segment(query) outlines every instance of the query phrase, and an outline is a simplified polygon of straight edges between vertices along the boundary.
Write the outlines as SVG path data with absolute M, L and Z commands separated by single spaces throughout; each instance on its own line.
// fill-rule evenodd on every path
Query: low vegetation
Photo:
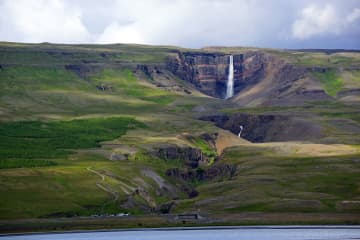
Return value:
M 35 167 L 50 166 L 54 166 L 58 164 L 55 161 L 45 160 L 24 159 L 1 159 L 0 162 L 0 169 L 15 168 L 30 168 Z
M 123 118 L 84 119 L 65 121 L 41 122 L 36 121 L 30 122 L 12 122 L 0 123 L 0 154 L 2 159 L 22 159 L 26 160 L 33 159 L 44 159 L 65 157 L 69 154 L 71 149 L 81 149 L 94 147 L 98 147 L 100 141 L 110 140 L 125 134 L 127 130 L 136 127 L 144 126 L 132 118 L 121 117 Z M 29 162 L 28 165 L 34 164 L 34 162 Z M 18 164 L 14 164 L 16 167 Z
M 278 152 L 279 146 L 272 147 L 270 143 L 265 148 L 261 145 L 244 145 L 227 149 L 223 156 L 223 162 L 238 165 L 238 171 L 235 177 L 228 181 L 214 182 L 199 185 L 198 189 L 201 194 L 196 198 L 190 201 L 186 200 L 178 206 L 177 211 L 181 212 L 188 208 L 200 209 L 205 212 L 218 213 L 225 211 L 230 213 L 255 211 L 262 212 L 360 212 L 359 194 L 360 184 L 360 169 L 357 162 L 360 155 L 357 153 L 348 155 L 328 156 L 316 156 L 302 157 L 296 154 L 296 150 L 289 151 L 285 155 Z M 283 143 L 282 149 L 293 149 Z M 303 148 L 307 148 L 306 145 L 298 144 Z M 317 148 L 321 153 L 321 144 Z M 317 153 L 312 150 L 311 155 Z
M 102 84 L 109 87 L 113 91 L 118 92 L 121 94 L 130 98 L 135 98 L 156 103 L 158 104 L 165 105 L 171 102 L 175 99 L 173 94 L 165 91 L 140 84 L 138 80 L 131 70 L 127 69 L 120 70 L 106 69 L 100 74 L 91 78 L 91 79 L 97 86 Z
M 323 85 L 325 90 L 328 95 L 335 97 L 337 93 L 341 90 L 344 84 L 342 79 L 338 76 L 334 70 L 330 71 L 327 71 L 323 73 L 314 73 L 315 75 L 320 81 Z
M 356 89 L 359 85 L 359 71 L 341 70 L 343 66 L 354 66 L 359 63 L 358 55 L 349 53 L 323 53 L 264 50 L 282 57 L 295 64 L 333 69 L 313 75 L 318 79 L 326 93 L 337 100 L 314 101 L 310 99 L 302 106 L 275 106 L 241 107 L 230 101 L 203 96 L 189 83 L 182 85 L 182 81 L 167 72 L 155 80 L 147 79 L 146 74 L 138 69 L 143 65 L 163 67 L 164 59 L 180 49 L 169 47 L 158 47 L 135 45 L 62 45 L 42 44 L 36 45 L 0 43 L 0 137 L 0 219 L 4 221 L 35 218 L 40 222 L 52 218 L 51 227 L 61 226 L 54 219 L 65 217 L 105 215 L 129 212 L 135 218 L 115 218 L 118 225 L 111 223 L 110 218 L 90 218 L 86 220 L 97 226 L 104 227 L 103 220 L 111 226 L 135 227 L 167 225 L 178 225 L 158 216 L 148 218 L 144 215 L 163 212 L 178 213 L 198 211 L 205 216 L 215 215 L 224 220 L 221 224 L 238 223 L 271 223 L 280 222 L 270 216 L 268 222 L 257 218 L 242 221 L 243 216 L 236 219 L 237 214 L 278 214 L 285 217 L 281 224 L 297 213 L 304 217 L 308 213 L 324 214 L 335 223 L 345 223 L 348 215 L 360 213 L 360 182 L 359 153 L 353 149 L 359 149 L 360 137 L 358 137 L 360 116 L 358 105 L 339 100 L 342 90 Z M 235 113 L 292 115 L 312 122 L 321 128 L 321 136 L 312 142 L 323 144 L 310 147 L 310 143 L 269 143 L 265 145 L 249 143 L 228 132 L 222 140 L 221 151 L 217 152 L 210 135 L 222 131 L 211 123 L 198 120 L 203 116 Z M 161 158 L 153 156 L 154 149 L 174 145 L 199 149 L 209 160 L 208 166 L 190 167 L 185 159 Z M 214 48 L 219 51 L 228 53 L 259 49 L 233 48 Z M 73 228 L 64 222 L 64 229 Z M 184 85 L 189 91 L 181 92 Z M 337 154 L 324 154 L 335 150 Z M 91 226 L 80 223 L 81 228 Z M 340 221 L 337 214 L 344 214 Z M 211 48 L 200 51 L 215 51 Z M 324 217 L 317 222 L 326 222 Z M 22 226 L 29 230 L 26 222 Z M 81 69 L 84 65 L 93 67 Z M 32 223 L 38 227 L 42 224 Z

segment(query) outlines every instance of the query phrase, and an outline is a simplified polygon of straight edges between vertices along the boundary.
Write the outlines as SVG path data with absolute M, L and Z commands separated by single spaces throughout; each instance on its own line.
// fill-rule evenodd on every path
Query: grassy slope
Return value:
M 349 89 L 360 88 L 359 74 L 359 70 L 356 70 L 360 64 L 360 54 L 351 52 L 340 52 L 328 54 L 321 52 L 307 52 L 285 51 L 280 52 L 278 51 L 270 51 L 270 52 L 279 56 L 294 64 L 302 66 L 313 67 L 321 67 L 327 69 L 327 71 L 322 73 L 318 72 L 318 73 L 313 74 L 315 78 L 319 80 L 327 94 L 333 97 L 336 97 L 337 93 L 342 90 Z
M 62 158 L 67 156 L 71 153 L 69 149 L 80 149 L 85 148 L 98 147 L 100 141 L 110 140 L 125 134 L 128 129 L 142 126 L 132 118 L 124 118 L 88 119 L 84 119 L 68 121 L 61 121 L 42 123 L 37 121 L 29 122 L 14 122 L 2 123 L 0 126 L 0 153 L 2 157 L 1 161 L 14 162 L 19 161 L 19 163 L 32 159 L 45 159 Z
M 193 129 L 193 134 L 209 125 L 175 116 L 188 110 L 185 106 L 196 106 L 197 97 L 190 98 L 183 102 L 183 97 L 171 92 L 158 89 L 140 80 L 134 75 L 132 63 L 146 62 L 150 64 L 162 61 L 168 52 L 167 48 L 160 47 L 156 49 L 143 46 L 102 46 L 104 50 L 98 46 L 81 46 L 10 46 L 0 58 L 0 64 L 5 64 L 0 69 L 0 90 L 2 121 L 0 125 L 1 138 L 0 149 L 1 154 L 0 165 L 0 191 L 3 196 L 0 211 L 0 219 L 27 218 L 31 217 L 89 215 L 96 213 L 116 213 L 126 211 L 119 204 L 127 201 L 126 192 L 133 192 L 139 185 L 139 179 L 145 182 L 150 200 L 158 204 L 169 200 L 169 196 L 156 196 L 157 184 L 151 179 L 145 178 L 139 171 L 147 166 L 164 175 L 164 170 L 179 165 L 175 162 L 168 162 L 142 155 L 142 147 L 146 144 L 154 142 L 177 142 L 176 135 L 180 132 Z M 104 156 L 118 149 L 99 149 L 100 142 L 116 139 L 125 134 L 130 128 L 135 131 L 121 141 L 141 150 L 128 162 L 111 162 Z M 66 64 L 77 64 L 88 60 L 99 61 L 103 69 L 85 78 L 81 78 L 75 73 L 65 69 Z M 132 213 L 142 213 L 141 204 L 148 204 L 141 195 L 135 197 L 135 206 L 129 208 Z M 98 182 L 117 193 L 117 199 L 97 186 Z M 104 181 L 96 174 L 87 169 L 107 174 Z M 108 91 L 101 91 L 95 87 L 101 85 L 112 88 Z M 118 66 L 106 65 L 119 60 L 122 64 Z M 77 149 L 95 149 L 77 153 Z M 169 104 L 176 101 L 176 105 L 170 108 Z
M 320 81 L 323 85 L 325 90 L 328 95 L 335 97 L 338 92 L 342 89 L 344 84 L 342 79 L 339 77 L 335 75 L 337 74 L 333 71 L 327 71 L 329 72 L 321 73 L 316 73 L 314 74 Z
M 212 113 L 230 104 L 220 100 L 192 96 L 184 97 L 172 92 L 160 90 L 137 78 L 133 73 L 136 63 L 157 64 L 172 52 L 174 48 L 160 47 L 117 45 L 72 46 L 66 45 L 28 45 L 2 43 L 0 51 L 0 129 L 1 133 L 0 186 L 1 201 L 0 219 L 14 219 L 34 217 L 88 215 L 96 213 L 115 213 L 125 211 L 119 204 L 127 201 L 127 191 L 140 186 L 139 178 L 149 185 L 147 190 L 151 200 L 159 204 L 169 201 L 171 196 L 157 194 L 157 182 L 142 175 L 141 170 L 145 168 L 153 169 L 166 180 L 172 182 L 165 175 L 165 169 L 181 166 L 179 162 L 166 161 L 147 156 L 141 153 L 150 146 L 165 143 L 188 144 L 199 148 L 209 155 L 215 154 L 204 141 L 198 137 L 201 133 L 217 131 L 211 124 L 194 119 L 198 114 L 191 111 L 195 106 L 205 106 L 208 112 Z M 295 211 L 340 212 L 359 211 L 358 206 L 342 206 L 341 202 L 345 200 L 359 200 L 358 155 L 344 155 L 333 157 L 302 157 L 291 155 L 283 156 L 273 149 L 266 149 L 251 145 L 231 148 L 225 152 L 223 161 L 238 165 L 239 172 L 235 178 L 221 181 L 196 183 L 200 195 L 194 199 L 181 200 L 175 210 L 179 212 L 193 210 L 199 208 L 203 211 L 226 213 L 253 211 L 274 212 Z M 330 106 L 326 103 L 311 103 L 307 106 L 295 109 L 283 108 L 245 109 L 231 108 L 227 111 L 270 112 L 304 114 L 328 123 L 332 120 L 346 120 L 358 125 L 359 113 L 353 106 L 342 105 Z M 94 61 L 103 68 L 83 78 L 64 68 L 68 64 L 80 64 L 84 61 Z M 122 152 L 121 144 L 140 151 L 128 161 L 109 161 L 104 152 Z M 333 132 L 338 141 L 352 139 L 358 145 L 358 139 L 351 136 L 351 130 L 338 129 L 331 125 L 328 130 Z M 130 211 L 135 214 L 143 213 L 141 204 L 149 204 L 138 194 L 135 206 Z M 121 147 L 113 149 L 95 148 L 100 141 L 107 141 Z M 97 183 L 116 191 L 118 198 L 114 201 L 114 195 L 99 189 Z M 351 77 L 345 76 L 345 88 L 349 82 L 357 85 L 356 74 L 351 73 Z M 100 91 L 95 87 L 100 84 L 111 86 L 111 91 Z M 88 170 L 89 166 L 93 170 L 106 175 L 104 183 L 97 174 Z M 193 136 L 192 140 L 184 140 L 183 134 Z M 332 64 L 350 64 L 341 58 L 337 63 Z M 187 198 L 179 191 L 180 199 Z M 219 200 L 218 196 L 226 196 Z M 310 65 L 315 63 L 305 62 Z
M 200 209 L 206 212 L 217 213 L 221 212 L 236 213 L 252 211 L 264 212 L 360 212 L 360 204 L 347 204 L 343 201 L 360 201 L 360 182 L 359 175 L 360 169 L 356 162 L 359 158 L 359 153 L 354 152 L 350 155 L 337 155 L 341 145 L 333 148 L 335 156 L 313 156 L 325 146 L 319 145 L 314 148 L 299 143 L 297 148 L 303 148 L 303 152 L 310 152 L 307 157 L 302 154 L 296 154 L 296 149 L 290 152 L 286 142 L 272 147 L 271 143 L 266 146 L 256 145 L 243 145 L 225 150 L 223 161 L 227 163 L 236 164 L 238 168 L 238 175 L 231 179 L 217 182 L 200 184 L 198 189 L 202 194 L 196 199 L 184 201 L 183 205 L 179 205 L 178 211 L 182 211 L 182 207 L 189 208 L 189 202 L 194 209 Z M 286 154 L 279 152 L 279 146 L 287 150 Z

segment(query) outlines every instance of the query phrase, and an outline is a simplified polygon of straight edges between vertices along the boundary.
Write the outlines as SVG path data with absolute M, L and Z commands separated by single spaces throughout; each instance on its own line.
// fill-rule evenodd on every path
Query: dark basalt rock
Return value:
M 190 82 L 196 86 L 199 90 L 208 95 L 224 99 L 226 91 L 226 85 L 228 77 L 229 67 L 229 54 L 217 53 L 191 52 L 179 52 L 177 56 L 168 58 L 166 64 L 167 69 L 180 78 Z M 233 55 L 234 71 L 234 82 L 235 94 L 246 87 L 257 83 L 264 73 L 264 54 L 259 52 L 250 52 L 242 54 L 237 54 Z
M 194 182 L 215 180 L 219 181 L 232 179 L 236 175 L 237 171 L 237 165 L 233 164 L 217 163 L 206 169 L 199 168 L 195 169 L 184 168 L 182 169 L 178 168 L 174 168 L 166 170 L 165 174 L 170 177 L 176 180 L 180 183 L 180 189 L 187 194 L 189 198 L 193 198 L 198 196 L 199 192 L 189 183 Z
M 111 85 L 101 84 L 100 85 L 96 85 L 96 88 L 101 91 L 112 91 L 113 89 Z
M 237 171 L 237 165 L 233 164 L 219 163 L 217 163 L 206 169 L 200 169 L 202 168 L 194 169 L 181 169 L 177 168 L 169 169 L 166 171 L 166 175 L 173 178 L 180 179 L 186 182 L 197 180 L 195 181 L 201 181 L 219 179 L 219 180 L 224 179 L 230 179 L 236 175 Z
M 151 72 L 151 69 L 150 71 L 149 66 L 145 65 L 137 65 L 137 70 L 139 70 L 143 72 L 145 76 L 149 78 L 149 79 L 153 79 Z
M 346 90 L 343 90 L 339 92 L 338 92 L 337 96 L 339 97 L 343 97 L 353 95 L 360 96 L 360 89 L 350 89 Z
M 93 73 L 99 71 L 99 67 L 94 66 L 89 64 L 67 64 L 69 65 L 65 65 L 65 69 L 69 71 L 73 72 L 76 74 L 81 78 L 85 78 L 92 74 Z
M 325 73 L 327 71 L 331 70 L 331 68 L 325 67 L 314 66 L 312 67 L 308 67 L 304 68 L 308 71 L 313 72 Z
M 208 160 L 206 156 L 198 149 L 190 147 L 180 147 L 176 145 L 172 145 L 168 145 L 159 147 L 152 151 L 150 154 L 157 157 L 168 160 L 180 160 L 184 161 L 185 165 L 192 168 L 196 168 L 198 167 L 200 163 L 205 162 Z
M 199 119 L 214 122 L 216 126 L 228 130 L 237 135 L 238 135 L 241 124 L 244 128 L 241 134 L 241 137 L 252 142 L 290 141 L 296 141 L 316 139 L 322 136 L 322 128 L 314 123 L 305 120 L 290 116 L 265 114 L 261 115 L 253 114 L 238 113 L 231 115 L 224 115 L 206 116 Z
M 162 204 L 158 207 L 157 206 L 156 212 L 159 212 L 163 214 L 169 214 L 174 206 L 175 206 L 175 202 L 173 201 L 172 201 Z

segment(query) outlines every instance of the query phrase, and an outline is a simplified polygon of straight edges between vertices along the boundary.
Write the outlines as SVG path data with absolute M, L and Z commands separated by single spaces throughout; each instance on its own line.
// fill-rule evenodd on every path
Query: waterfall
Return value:
M 226 94 L 225 99 L 231 98 L 234 94 L 234 72 L 233 61 L 233 57 L 234 56 L 230 55 L 229 62 L 229 70 L 227 84 Z

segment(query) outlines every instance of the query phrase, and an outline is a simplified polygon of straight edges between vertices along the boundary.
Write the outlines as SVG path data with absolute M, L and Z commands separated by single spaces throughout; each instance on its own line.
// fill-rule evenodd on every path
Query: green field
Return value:
M 129 129 L 141 126 L 140 123 L 130 118 L 112 118 L 98 119 L 86 119 L 67 121 L 45 122 L 47 123 L 35 122 L 14 122 L 2 123 L 0 126 L 0 153 L 3 159 L 46 159 L 66 157 L 69 154 L 71 149 L 79 149 L 95 147 L 99 147 L 99 142 L 113 139 L 122 135 Z
M 314 75 L 320 80 L 320 81 L 324 86 L 324 88 L 327 94 L 334 97 L 342 88 L 344 84 L 342 79 L 333 71 L 329 71 L 325 73 L 318 73 Z
M 224 153 L 224 162 L 238 165 L 238 175 L 229 180 L 210 183 L 200 184 L 198 189 L 202 194 L 197 198 L 191 200 L 191 206 L 188 201 L 184 201 L 184 205 L 179 205 L 178 211 L 182 212 L 182 207 L 186 208 L 192 206 L 211 213 L 219 213 L 224 211 L 230 213 L 237 213 L 254 211 L 259 212 L 345 212 L 354 213 L 360 211 L 359 203 L 349 204 L 345 201 L 359 202 L 359 174 L 360 168 L 354 164 L 359 158 L 359 153 L 350 155 L 302 157 L 293 153 L 282 154 L 276 153 L 276 148 L 244 145 L 243 146 L 230 148 Z M 283 147 L 289 149 L 284 142 Z M 321 144 L 316 149 L 321 149 Z

